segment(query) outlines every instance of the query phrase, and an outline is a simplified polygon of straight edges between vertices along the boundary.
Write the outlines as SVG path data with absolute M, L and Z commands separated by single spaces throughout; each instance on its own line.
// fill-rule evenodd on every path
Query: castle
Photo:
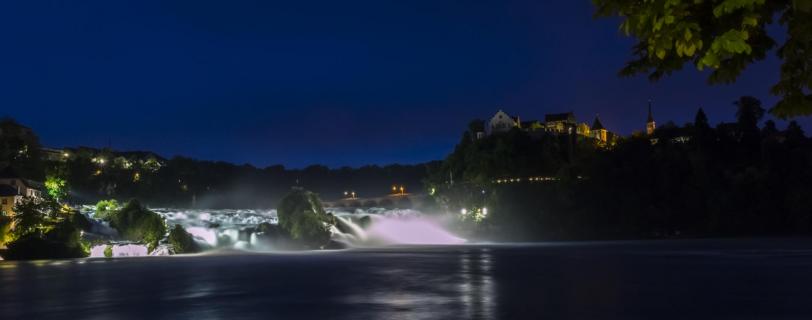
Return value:
M 532 134 L 544 133 L 557 135 L 572 134 L 586 138 L 595 139 L 599 144 L 607 146 L 612 145 L 619 136 L 605 128 L 597 115 L 591 125 L 585 122 L 578 123 L 573 112 L 560 113 L 556 114 L 546 114 L 543 122 L 535 120 L 527 121 L 523 121 L 517 116 L 511 116 L 502 110 L 499 110 L 486 124 L 484 128 L 486 132 L 477 132 L 475 137 L 480 138 L 489 135 L 503 133 L 515 128 L 519 129 Z M 649 101 L 648 110 L 648 116 L 646 124 L 646 131 L 647 135 L 653 135 L 656 125 L 651 110 L 651 101 Z
M 543 122 L 537 120 L 523 121 L 518 117 L 512 117 L 502 110 L 499 110 L 486 124 L 484 134 L 489 135 L 503 133 L 515 128 L 519 129 L 532 134 L 545 133 L 557 135 L 570 134 L 575 134 L 583 137 L 595 139 L 600 143 L 605 144 L 611 144 L 614 140 L 616 135 L 605 128 L 597 115 L 591 126 L 586 122 L 578 123 L 573 112 L 553 114 L 546 114 Z

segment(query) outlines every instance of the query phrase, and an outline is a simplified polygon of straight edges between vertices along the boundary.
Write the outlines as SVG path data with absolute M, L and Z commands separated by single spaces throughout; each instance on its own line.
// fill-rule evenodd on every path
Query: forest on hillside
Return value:
M 758 99 L 743 96 L 733 104 L 737 122 L 711 126 L 703 110 L 699 108 L 693 122 L 681 126 L 671 123 L 659 126 L 652 136 L 638 134 L 620 139 L 613 147 L 602 146 L 593 140 L 558 134 L 534 139 L 520 129 L 479 139 L 472 138 L 474 130 L 466 132 L 454 151 L 430 173 L 429 185 L 437 191 L 438 200 L 453 211 L 474 212 L 487 207 L 488 216 L 472 218 L 471 226 L 481 234 L 498 238 L 505 235 L 525 239 L 585 239 L 708 236 L 803 235 L 812 234 L 812 151 L 812 143 L 795 121 L 780 129 L 770 120 L 763 121 L 765 111 Z M 530 180 L 529 177 L 550 177 L 550 180 Z M 474 121 L 472 129 L 481 125 Z
M 262 168 L 247 164 L 240 165 L 219 161 L 204 161 L 181 156 L 177 156 L 167 159 L 151 152 L 138 152 L 82 147 L 58 149 L 61 154 L 54 155 L 52 150 L 44 148 L 35 132 L 9 118 L 0 120 L 0 169 L 9 167 L 20 176 L 37 181 L 56 179 L 65 181 L 70 192 L 66 200 L 74 204 L 93 203 L 99 200 L 112 198 L 123 200 L 135 198 L 150 206 L 214 208 L 271 208 L 294 187 L 300 187 L 317 192 L 324 200 L 334 200 L 344 197 L 344 191 L 355 192 L 357 197 L 375 197 L 387 195 L 393 185 L 402 186 L 409 191 L 420 191 L 431 163 L 412 165 L 399 165 L 329 168 L 322 165 L 313 165 L 300 169 L 290 169 L 278 164 Z

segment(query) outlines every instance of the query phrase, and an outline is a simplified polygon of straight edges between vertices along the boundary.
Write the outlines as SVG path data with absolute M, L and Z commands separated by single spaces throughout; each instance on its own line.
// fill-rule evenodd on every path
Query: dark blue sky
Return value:
M 618 34 L 616 20 L 593 20 L 591 1 L 440 1 L 279 1 L 251 0 L 209 1 L 40 1 L 0 1 L 0 115 L 8 115 L 37 130 L 43 143 L 50 146 L 106 146 L 110 140 L 115 149 L 155 151 L 165 156 L 180 155 L 264 166 L 279 163 L 295 168 L 319 162 L 330 166 L 419 162 L 443 158 L 454 146 L 470 119 L 490 117 L 499 108 L 525 119 L 542 118 L 545 113 L 574 111 L 580 120 L 591 122 L 597 113 L 606 127 L 623 134 L 644 128 L 646 101 L 652 97 L 657 121 L 689 122 L 700 105 L 704 107 L 712 123 L 733 120 L 734 109 L 731 102 L 741 95 L 754 95 L 770 106 L 776 100 L 767 93 L 779 74 L 775 57 L 749 68 L 736 85 L 708 87 L 704 75 L 689 69 L 652 85 L 644 77 L 618 78 L 616 74 L 628 58 L 633 41 Z M 809 129 L 809 119 L 800 121 Z

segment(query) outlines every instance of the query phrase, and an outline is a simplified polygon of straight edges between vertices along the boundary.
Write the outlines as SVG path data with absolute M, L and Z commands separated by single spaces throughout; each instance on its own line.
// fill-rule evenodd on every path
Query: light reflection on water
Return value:
M 812 255 L 776 255 L 791 246 L 812 246 L 795 241 L 764 245 L 757 253 L 752 253 L 752 243 L 734 244 L 702 242 L 675 245 L 664 243 L 579 244 L 532 246 L 478 245 L 360 249 L 313 253 L 271 254 L 228 252 L 192 256 L 23 262 L 0 262 L 0 319 L 401 319 L 530 319 L 553 318 L 586 319 L 689 319 L 785 318 L 812 319 L 812 274 L 808 273 Z M 725 254 L 707 255 L 689 254 L 712 244 Z
M 489 248 L 482 248 L 473 250 L 460 255 L 460 273 L 463 279 L 460 285 L 460 299 L 464 306 L 465 318 L 490 319 L 494 317 L 495 299 L 495 291 L 491 273 L 492 263 L 492 258 Z

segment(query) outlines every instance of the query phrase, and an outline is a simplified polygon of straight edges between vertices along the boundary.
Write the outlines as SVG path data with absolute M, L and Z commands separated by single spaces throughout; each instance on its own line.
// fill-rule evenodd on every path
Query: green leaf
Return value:
M 658 49 L 656 52 L 656 56 L 660 59 L 664 59 L 666 55 L 666 50 L 662 49 Z

